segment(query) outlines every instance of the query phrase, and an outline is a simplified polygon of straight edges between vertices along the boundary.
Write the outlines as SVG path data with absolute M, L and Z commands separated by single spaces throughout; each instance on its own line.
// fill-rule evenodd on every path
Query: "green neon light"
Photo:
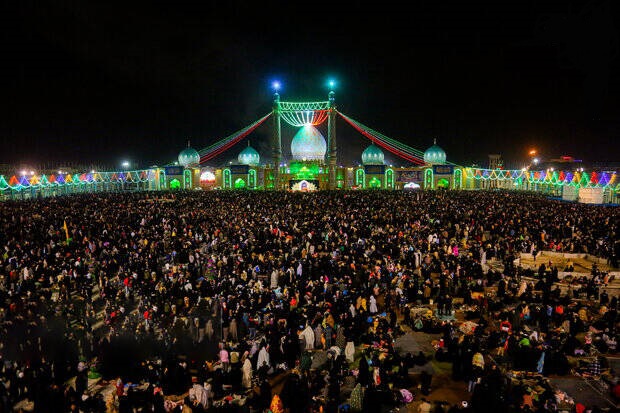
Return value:
M 181 188 L 181 182 L 177 179 L 175 178 L 170 181 L 170 189 L 175 190 L 177 190 Z
M 434 181 L 433 170 L 429 168 L 424 171 L 424 184 L 426 189 L 434 189 Z
M 455 169 L 453 175 L 453 189 L 461 189 L 462 187 L 462 173 L 460 169 Z
M 356 186 L 360 187 L 365 188 L 365 172 L 363 168 L 359 168 L 361 169 L 356 170 Z
M 369 188 L 381 188 L 381 182 L 377 177 L 373 177 L 369 182 L 368 184 Z
M 231 173 L 230 169 L 225 169 L 223 172 L 223 185 L 225 189 L 228 189 L 232 187 L 231 177 Z
M 319 169 L 319 165 L 315 163 L 292 162 L 289 169 L 291 174 L 297 179 L 314 179 L 318 176 L 320 171 Z
M 246 187 L 246 182 L 241 178 L 239 178 L 235 180 L 234 187 L 236 189 L 242 189 Z
M 391 169 L 387 169 L 386 172 L 386 186 L 389 188 L 393 189 L 394 187 L 394 171 Z
M 185 169 L 187 170 L 184 170 L 184 188 L 186 189 L 190 189 L 193 187 L 192 182 L 192 172 L 193 171 Z
M 449 188 L 450 182 L 449 184 L 449 180 L 445 178 L 442 178 L 438 180 L 437 184 L 437 188 Z
M 257 184 L 256 183 L 256 170 L 252 169 L 248 172 L 248 187 L 251 189 L 255 189 Z

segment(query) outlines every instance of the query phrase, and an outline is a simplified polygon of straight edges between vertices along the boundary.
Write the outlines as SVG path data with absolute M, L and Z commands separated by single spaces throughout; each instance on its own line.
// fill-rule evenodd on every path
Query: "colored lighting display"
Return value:
M 290 173 L 294 175 L 296 179 L 316 179 L 316 178 L 320 172 L 318 164 L 314 163 L 292 162 L 290 166 Z
M 18 191 L 28 189 L 40 189 L 56 187 L 110 184 L 133 183 L 143 183 L 151 181 L 155 178 L 155 170 L 134 170 L 136 171 L 112 172 L 100 172 L 76 174 L 61 174 L 25 176 L 13 176 L 7 181 L 5 177 L 0 175 L 0 191 L 11 190 Z
M 298 127 L 310 125 L 315 126 L 322 124 L 327 119 L 329 112 L 329 102 L 278 102 L 278 110 L 282 119 L 291 126 Z
M 326 120 L 328 116 L 328 110 L 303 110 L 301 111 L 291 111 L 281 112 L 281 118 L 290 125 L 296 127 L 306 126 L 310 125 L 315 126 L 322 124 Z
M 386 150 L 416 165 L 424 165 L 428 163 L 443 163 L 446 154 L 438 146 L 434 152 L 425 153 L 390 138 L 337 111 L 327 102 L 277 102 L 277 108 L 248 126 L 198 152 L 200 164 L 213 159 L 239 142 L 261 125 L 274 112 L 290 125 L 304 129 L 312 129 L 326 120 L 330 113 L 337 113 L 350 125 L 373 143 L 363 154 L 363 164 L 383 164 L 383 154 L 379 148 Z M 617 193 L 620 189 L 616 172 L 574 170 L 566 171 L 549 169 L 545 170 L 513 170 L 474 168 L 464 168 L 449 162 L 444 163 L 454 166 L 453 183 L 444 178 L 435 180 L 432 167 L 424 169 L 424 188 L 440 187 L 451 188 L 471 187 L 465 181 L 510 181 L 517 189 L 526 185 L 569 186 L 577 188 L 603 188 Z M 14 192 L 39 190 L 50 188 L 67 188 L 66 192 L 107 190 L 111 188 L 119 188 L 127 184 L 149 184 L 136 187 L 144 189 L 158 189 L 166 187 L 166 174 L 163 169 L 154 167 L 153 169 L 104 172 L 92 171 L 83 173 L 69 174 L 60 170 L 54 174 L 37 174 L 29 169 L 8 178 L 0 175 L 0 192 L 4 195 Z M 288 172 L 297 180 L 317 180 L 322 171 L 318 164 L 323 163 L 326 149 L 325 139 L 317 132 L 321 139 L 309 139 L 307 134 L 298 139 L 298 144 L 291 147 L 291 152 L 298 159 L 291 163 Z M 253 169 L 246 179 L 232 181 L 230 169 L 226 169 L 222 172 L 223 188 L 257 188 L 257 174 Z M 383 181 L 375 177 L 366 178 L 364 169 L 356 169 L 354 177 L 357 187 L 383 187 Z M 193 171 L 185 170 L 183 185 L 176 179 L 170 181 L 169 188 L 192 188 Z M 255 150 L 247 148 L 241 163 L 250 165 L 258 162 L 260 158 Z M 388 169 L 385 173 L 385 188 L 395 188 L 394 170 Z M 212 171 L 203 170 L 199 182 L 216 183 L 216 177 Z M 274 174 L 265 173 L 265 188 L 274 188 Z M 338 187 L 342 187 L 343 175 L 339 172 L 337 176 Z M 176 164 L 172 162 L 165 167 Z
M 214 183 L 216 181 L 216 177 L 214 173 L 210 171 L 205 171 L 201 173 L 200 178 L 200 182 L 210 183 Z

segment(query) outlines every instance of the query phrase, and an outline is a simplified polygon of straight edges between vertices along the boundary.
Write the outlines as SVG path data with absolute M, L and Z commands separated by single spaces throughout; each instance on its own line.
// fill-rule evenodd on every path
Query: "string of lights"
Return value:
M 200 163 L 203 163 L 217 156 L 236 144 L 262 124 L 272 113 L 267 114 L 247 127 L 226 138 L 219 141 L 215 144 L 198 152 L 200 156 Z
M 280 112 L 280 116 L 285 122 L 294 127 L 300 127 L 309 125 L 316 126 L 320 125 L 327 119 L 328 115 L 328 110 L 298 110 L 292 111 L 284 111 Z
M 419 155 L 413 154 L 395 146 L 390 144 L 384 140 L 372 134 L 370 130 L 363 125 L 357 122 L 345 115 L 339 112 L 340 116 L 363 135 L 369 139 L 374 143 L 380 146 L 394 154 L 404 159 L 417 164 L 422 165 L 426 162 Z

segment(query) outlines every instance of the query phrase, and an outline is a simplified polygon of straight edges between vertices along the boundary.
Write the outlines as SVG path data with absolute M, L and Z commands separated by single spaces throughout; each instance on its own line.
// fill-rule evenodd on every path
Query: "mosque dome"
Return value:
M 184 167 L 193 166 L 197 166 L 200 162 L 200 156 L 198 152 L 194 149 L 188 146 L 188 147 L 184 149 L 179 153 L 178 158 L 179 165 L 181 165 Z
M 384 164 L 384 154 L 382 150 L 377 146 L 373 143 L 364 150 L 361 156 L 363 165 L 380 165 Z
M 248 144 L 248 146 L 241 151 L 238 156 L 238 163 L 243 165 L 247 165 L 254 166 L 258 165 L 260 161 L 260 156 L 258 152 Z
M 444 164 L 446 161 L 446 154 L 444 150 L 436 144 L 436 140 L 433 145 L 427 149 L 424 153 L 424 159 L 425 163 L 430 164 Z
M 294 159 L 304 161 L 320 161 L 324 160 L 327 148 L 326 140 L 325 139 L 318 129 L 310 125 L 302 126 L 294 137 L 291 143 L 291 151 Z

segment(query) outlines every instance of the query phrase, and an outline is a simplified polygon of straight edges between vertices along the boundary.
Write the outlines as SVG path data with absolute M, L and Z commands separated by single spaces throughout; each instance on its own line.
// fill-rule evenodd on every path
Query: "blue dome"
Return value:
M 200 162 L 200 156 L 198 152 L 194 149 L 190 147 L 188 147 L 181 151 L 178 156 L 178 163 L 184 167 L 193 166 L 197 166 Z
M 425 151 L 424 156 L 424 161 L 428 164 L 444 164 L 446 161 L 446 154 L 444 150 L 435 143 Z
M 325 155 L 327 148 L 326 141 L 322 134 L 314 127 L 310 125 L 306 125 L 299 129 L 299 130 L 295 135 L 291 143 L 291 151 L 294 159 L 304 161 L 320 161 L 324 160 Z
M 380 165 L 384 164 L 384 154 L 382 150 L 373 143 L 364 150 L 361 157 L 363 165 Z
M 260 155 L 255 149 L 248 145 L 244 150 L 239 153 L 238 158 L 238 163 L 243 165 L 247 165 L 254 166 L 258 165 L 260 161 Z

